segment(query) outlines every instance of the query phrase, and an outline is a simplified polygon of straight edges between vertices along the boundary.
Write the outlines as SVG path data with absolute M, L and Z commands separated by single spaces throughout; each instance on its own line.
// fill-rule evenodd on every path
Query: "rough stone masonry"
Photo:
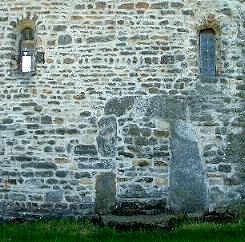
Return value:
M 244 64 L 245 48 L 245 4 L 244 0 L 170 0 L 166 1 L 152 0 L 143 1 L 109 0 L 51 0 L 2 0 L 0 6 L 0 217 L 4 219 L 13 217 L 66 216 L 83 216 L 112 213 L 124 215 L 139 214 L 154 214 L 170 211 L 174 212 L 243 211 L 245 198 L 245 68 Z M 200 73 L 199 32 L 204 29 L 213 29 L 216 40 L 216 76 L 207 76 Z M 35 31 L 35 73 L 22 73 L 19 68 L 21 30 L 28 27 Z

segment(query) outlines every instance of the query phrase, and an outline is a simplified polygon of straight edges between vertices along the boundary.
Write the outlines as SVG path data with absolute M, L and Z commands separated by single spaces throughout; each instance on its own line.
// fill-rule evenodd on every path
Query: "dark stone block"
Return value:
M 72 43 L 72 39 L 71 35 L 67 34 L 62 34 L 64 35 L 60 35 L 58 39 L 58 44 L 61 45 L 67 45 L 71 43 Z
M 54 176 L 54 172 L 52 171 L 37 171 L 36 173 L 35 171 L 35 176 L 38 177 L 45 177 L 43 178 L 49 177 L 53 177 Z
M 75 5 L 75 9 L 80 10 L 85 9 L 85 4 L 77 4 L 79 5 Z
M 134 158 L 134 154 L 127 152 L 123 151 L 119 151 L 118 153 L 119 157 L 121 155 L 128 158 Z
M 73 195 L 75 196 L 65 196 L 66 201 L 69 202 L 77 203 L 81 202 L 81 198 L 77 195 Z
M 4 130 L 8 128 L 6 127 L 8 126 L 0 124 L 0 130 Z
M 99 35 L 101 36 L 88 37 L 86 40 L 88 44 L 91 43 L 96 43 L 109 42 L 115 40 L 115 36 L 113 35 L 109 35 L 105 36 L 103 35 Z
M 135 124 L 131 124 L 129 127 L 129 134 L 133 136 L 139 136 L 140 134 L 140 128 Z
M 30 167 L 38 169 L 57 169 L 57 167 L 55 163 L 49 162 L 35 162 L 31 163 L 25 163 L 21 164 L 21 167 L 24 168 L 28 168 Z
M 63 190 L 56 190 L 54 191 L 48 191 L 45 195 L 45 202 L 52 202 L 50 203 L 56 202 L 54 203 L 61 202 L 63 199 L 63 192 L 64 194 Z
M 48 153 L 53 151 L 53 148 L 50 146 L 45 146 L 44 148 L 44 152 L 47 152 Z
M 68 175 L 68 171 L 56 171 L 55 175 L 58 177 L 63 178 L 67 176 Z
M 230 165 L 222 164 L 223 165 L 219 165 L 218 170 L 218 171 L 227 173 L 231 172 L 231 166 Z
M 124 114 L 133 107 L 134 103 L 134 97 L 126 96 L 127 97 L 119 98 L 121 99 L 115 98 L 106 103 L 105 108 L 105 113 L 106 115 L 115 114 L 116 116 L 120 116 Z
M 232 133 L 227 135 L 227 144 L 228 144 L 225 150 L 225 155 L 226 153 L 225 160 L 228 162 L 235 162 L 233 163 L 241 162 L 241 161 L 245 162 L 245 131 L 240 132 L 242 133 L 232 134 Z
M 114 173 L 110 172 L 104 172 L 97 175 L 96 180 L 95 191 L 96 189 L 96 209 L 95 207 L 96 213 L 102 214 L 106 214 L 111 213 L 115 206 L 116 198 L 116 176 Z
M 78 129 L 72 128 L 74 129 L 66 129 L 66 133 L 70 135 L 79 134 L 80 133 Z
M 104 117 L 98 122 L 99 130 L 99 134 L 96 139 L 97 141 L 99 153 L 104 157 L 111 157 L 115 156 L 116 152 L 117 131 L 117 126 L 116 119 L 115 117 Z
M 162 20 L 164 21 L 160 21 L 159 24 L 160 26 L 164 26 L 169 24 L 169 21 L 167 20 Z
M 32 157 L 27 156 L 23 155 L 24 156 L 11 156 L 11 160 L 16 161 L 24 162 L 31 161 L 32 161 Z
M 66 133 L 66 129 L 64 128 L 58 128 L 57 130 L 56 128 L 56 133 L 62 135 L 64 135 Z
M 93 155 L 91 156 L 97 155 L 97 151 L 95 146 L 93 145 L 78 145 L 75 147 L 74 154 L 77 155 Z
M 179 2 L 171 2 L 171 7 L 181 8 L 185 5 L 183 3 Z
M 44 124 L 52 124 L 52 117 L 47 115 L 43 116 L 41 118 L 41 123 Z
M 194 16 L 194 11 L 192 10 L 183 10 L 182 13 L 183 15 L 187 15 Z
M 183 122 L 178 121 L 171 123 L 171 140 L 172 156 L 170 164 L 170 186 L 169 205 L 171 209 L 175 211 L 194 212 L 203 212 L 206 210 L 207 196 L 207 189 L 205 185 L 205 173 L 200 156 L 195 134 L 193 130 L 191 125 Z
M 27 132 L 24 130 L 17 130 L 15 131 L 14 132 L 14 136 L 18 136 L 25 135 Z
M 87 117 L 91 116 L 91 112 L 89 111 L 84 111 L 80 113 L 80 116 L 83 117 Z
M 75 177 L 76 179 L 87 178 L 91 178 L 91 174 L 88 172 L 82 172 L 78 173 L 75 173 Z
M 164 64 L 174 64 L 174 56 L 168 55 L 165 55 L 161 56 L 161 62 L 159 63 Z
M 39 125 L 37 124 L 28 124 L 27 123 L 26 128 L 31 130 L 38 129 L 39 129 Z
M 154 9 L 163 9 L 166 8 L 164 9 L 168 8 L 169 4 L 168 2 L 161 2 L 159 3 L 155 3 L 151 4 L 151 8 Z
M 9 124 L 13 123 L 13 119 L 11 118 L 5 118 L 3 119 L 2 120 L 2 124 Z
M 148 144 L 148 139 L 144 137 L 137 137 L 134 142 L 135 142 L 135 145 L 143 146 L 147 146 Z
M 122 194 L 122 197 L 129 198 L 144 198 L 146 196 L 146 192 L 144 188 L 141 185 L 137 184 L 132 184 L 131 186 L 130 184 L 124 194 Z
M 68 27 L 65 25 L 55 25 L 53 28 L 54 31 L 63 31 Z

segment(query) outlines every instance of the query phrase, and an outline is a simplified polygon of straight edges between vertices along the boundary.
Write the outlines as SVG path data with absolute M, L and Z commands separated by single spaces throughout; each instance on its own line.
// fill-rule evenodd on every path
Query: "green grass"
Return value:
M 195 222 L 189 223 L 185 223 L 169 231 L 159 230 L 151 231 L 119 232 L 109 228 L 103 228 L 96 226 L 89 222 L 83 222 L 72 220 L 39 220 L 41 221 L 23 223 L 9 224 L 0 224 L 0 242 L 6 242 L 10 241 L 15 242 L 42 242 L 46 241 L 59 242 L 67 242 L 71 241 L 75 242 L 82 241 L 121 242 L 123 241 L 130 242 L 141 242 L 180 241 L 187 241 L 200 242 L 204 241 L 237 242 L 245 242 L 245 221 L 224 224 L 206 223 L 201 223 Z

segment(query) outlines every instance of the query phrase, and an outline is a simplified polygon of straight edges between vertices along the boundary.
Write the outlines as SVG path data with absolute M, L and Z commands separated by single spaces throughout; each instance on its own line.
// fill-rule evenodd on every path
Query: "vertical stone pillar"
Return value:
M 170 166 L 170 185 L 169 206 L 172 210 L 176 211 L 193 212 L 203 212 L 206 210 L 207 196 L 207 190 L 205 182 L 205 172 L 200 156 L 195 134 L 192 129 L 192 125 L 181 121 L 174 121 L 171 126 L 171 144 L 172 156 Z
M 101 214 L 110 214 L 114 208 L 116 201 L 116 176 L 114 173 L 110 172 L 103 172 L 96 176 L 96 183 L 95 187 L 96 191 L 96 205 L 95 209 L 96 213 Z

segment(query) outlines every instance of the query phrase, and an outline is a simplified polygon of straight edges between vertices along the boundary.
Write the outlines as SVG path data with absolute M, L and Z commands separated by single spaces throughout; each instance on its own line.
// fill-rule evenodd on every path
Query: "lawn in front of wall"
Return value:
M 0 242 L 9 242 L 7 241 L 16 242 L 42 242 L 46 241 L 59 242 L 70 242 L 68 241 L 77 242 L 81 241 L 90 242 L 94 241 L 109 242 L 120 242 L 124 241 L 129 242 L 167 242 L 169 241 L 174 242 L 183 241 L 200 242 L 205 241 L 240 242 L 245 242 L 245 221 L 239 221 L 232 223 L 221 224 L 211 223 L 202 223 L 196 222 L 184 223 L 168 231 L 164 230 L 146 231 L 136 231 L 120 232 L 109 228 L 96 226 L 87 221 L 83 222 L 74 220 L 38 220 L 40 221 L 21 223 L 12 223 L 0 224 Z

